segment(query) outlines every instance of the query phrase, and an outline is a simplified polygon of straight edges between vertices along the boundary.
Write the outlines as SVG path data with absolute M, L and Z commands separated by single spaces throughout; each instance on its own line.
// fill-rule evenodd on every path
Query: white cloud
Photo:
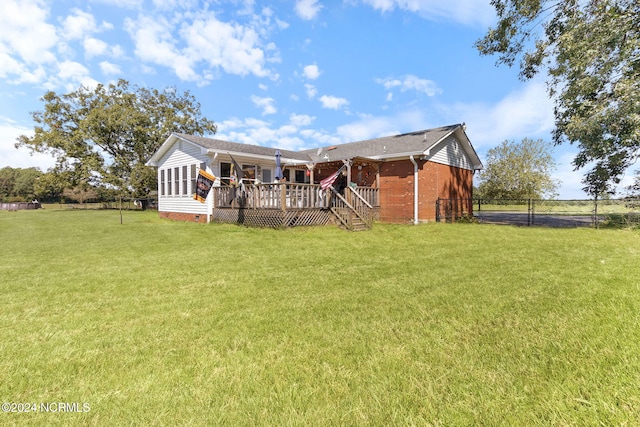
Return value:
M 4 120 L 0 120 L 0 168 L 6 167 L 21 168 L 37 167 L 44 171 L 51 167 L 56 163 L 53 157 L 47 154 L 35 153 L 32 156 L 29 149 L 24 147 L 17 149 L 15 147 L 16 139 L 21 135 L 33 136 L 33 129 L 30 129 L 16 125 L 10 121 Z
M 316 130 L 302 129 L 300 127 L 310 125 L 316 118 L 305 115 L 291 114 L 288 123 L 275 128 L 271 123 L 262 120 L 253 118 L 242 119 L 234 118 L 218 123 L 218 132 L 215 137 L 226 140 L 292 150 L 299 150 L 316 147 L 319 145 L 339 143 L 340 139 L 333 135 Z
M 300 134 L 307 142 L 305 143 L 306 147 L 304 148 L 314 148 L 320 146 L 325 146 L 339 144 L 345 142 L 342 139 L 335 135 L 324 132 L 319 130 L 305 129 L 300 132 Z
M 298 0 L 295 5 L 294 9 L 296 13 L 301 19 L 306 20 L 310 20 L 314 19 L 323 7 L 317 0 Z
M 163 18 L 154 19 L 150 17 L 141 17 L 136 21 L 129 19 L 125 19 L 125 27 L 134 40 L 136 46 L 135 51 L 136 55 L 144 61 L 150 62 L 172 68 L 176 75 L 183 80 L 194 81 L 198 79 L 197 75 L 191 67 L 190 62 L 187 58 L 182 55 L 174 45 L 175 41 L 171 37 L 171 32 L 166 30 L 171 28 L 169 22 Z
M 250 74 L 259 77 L 267 77 L 277 81 L 279 76 L 264 65 L 271 61 L 277 62 L 277 50 L 271 42 L 263 49 L 263 38 L 271 27 L 271 19 L 266 8 L 265 15 L 252 17 L 248 26 L 233 22 L 229 23 L 218 20 L 213 13 L 204 13 L 194 14 L 193 20 L 188 20 L 192 15 L 178 16 L 177 22 L 161 17 L 140 16 L 136 20 L 130 19 L 125 20 L 125 26 L 135 43 L 135 54 L 144 61 L 168 67 L 182 80 L 205 84 L 215 77 L 214 71 L 219 70 L 231 74 L 244 76 Z M 276 56 L 267 57 L 266 52 L 272 53 Z M 197 70 L 204 65 L 210 69 Z M 253 26 L 259 27 L 258 31 Z
M 445 114 L 456 122 L 466 122 L 473 134 L 473 142 L 476 148 L 492 147 L 507 139 L 520 140 L 525 137 L 536 138 L 541 135 L 547 137 L 554 127 L 553 102 L 548 96 L 544 82 L 533 81 L 526 84 L 522 89 L 511 92 L 501 100 L 494 104 L 482 103 L 458 104 L 448 107 L 443 107 Z
M 299 127 L 306 126 L 310 125 L 315 119 L 316 118 L 308 115 L 303 115 L 295 114 L 295 113 L 290 115 L 289 121 L 295 126 Z
M 101 61 L 99 65 L 101 70 L 104 75 L 117 75 L 121 74 L 121 70 L 119 66 L 115 64 L 107 62 L 108 61 Z
M 63 20 L 61 34 L 67 40 L 81 39 L 85 37 L 85 35 L 98 31 L 97 25 L 94 16 L 86 12 L 76 9 L 72 9 L 73 14 L 68 16 Z
M 390 12 L 397 8 L 398 9 L 417 14 L 426 19 L 437 20 L 449 20 L 463 24 L 484 27 L 491 25 L 495 20 L 495 11 L 489 2 L 474 0 L 450 0 L 446 1 L 438 0 L 360 0 L 364 3 L 382 12 Z
M 264 98 L 253 95 L 251 99 L 255 106 L 262 109 L 262 115 L 266 115 L 275 114 L 277 110 L 274 105 L 275 101 L 273 98 L 266 97 Z
M 85 50 L 86 56 L 91 59 L 92 57 L 104 55 L 108 48 L 109 47 L 107 43 L 101 40 L 91 37 L 87 37 L 83 42 L 83 46 Z
M 403 132 L 419 130 L 435 126 L 435 124 L 430 124 L 424 112 L 416 109 L 403 111 L 393 115 L 379 116 L 367 115 L 363 115 L 357 120 L 347 124 L 337 127 L 337 133 L 343 142 L 347 142 L 365 140 L 385 136 L 398 134 Z
M 188 45 L 186 52 L 189 57 L 194 57 L 206 62 L 211 66 L 221 68 L 226 72 L 231 74 L 242 75 L 252 74 L 258 77 L 268 77 L 271 73 L 264 68 L 265 60 L 265 53 L 260 47 L 260 37 L 254 29 L 237 24 L 232 24 L 219 21 L 212 16 L 207 19 L 201 19 L 194 22 L 183 30 L 182 34 Z
M 318 78 L 319 77 L 321 73 L 317 65 L 313 64 L 312 65 L 308 65 L 303 68 L 303 73 L 306 78 L 310 80 L 314 80 Z
M 332 96 L 324 95 L 319 98 L 323 108 L 338 110 L 346 106 L 350 103 L 344 98 Z
M 43 6 L 43 2 L 36 0 L 3 0 L 0 4 L 0 51 L 8 56 L 4 58 L 1 65 L 9 64 L 8 57 L 14 60 L 11 70 L 24 69 L 21 65 L 17 67 L 15 62 L 21 62 L 27 65 L 50 63 L 55 61 L 55 57 L 51 50 L 56 44 L 58 40 L 54 26 L 46 22 L 50 10 Z
M 435 82 L 425 79 L 421 79 L 413 75 L 407 75 L 400 78 L 389 77 L 384 79 L 375 79 L 376 83 L 383 85 L 387 91 L 398 88 L 401 92 L 411 91 L 415 91 L 426 94 L 428 96 L 434 96 L 442 92 Z
M 119 8 L 134 9 L 140 9 L 142 5 L 144 0 L 98 0 L 99 2 L 119 7 Z
M 317 90 L 315 86 L 310 84 L 305 84 L 305 87 L 308 98 L 312 99 L 313 98 L 317 95 Z
M 72 91 L 76 89 L 81 85 L 89 88 L 93 88 L 97 86 L 98 82 L 90 76 L 89 70 L 83 65 L 77 62 L 71 61 L 64 61 L 58 64 L 58 69 L 57 78 L 52 76 L 49 81 L 49 84 L 57 85 L 61 83 L 64 85 L 67 90 Z

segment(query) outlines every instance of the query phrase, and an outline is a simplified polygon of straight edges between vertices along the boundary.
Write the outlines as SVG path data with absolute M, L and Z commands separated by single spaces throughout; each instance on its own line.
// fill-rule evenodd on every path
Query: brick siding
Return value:
M 174 212 L 160 211 L 159 214 L 160 218 L 164 218 L 172 220 L 181 221 L 197 222 L 202 223 L 206 223 L 207 216 L 204 214 L 182 213 Z
M 418 216 L 420 221 L 435 221 L 436 217 L 435 205 L 438 198 L 472 198 L 473 172 L 471 171 L 428 161 L 416 160 L 418 164 L 418 179 L 419 195 Z M 381 201 L 380 218 L 381 222 L 400 223 L 408 223 L 413 222 L 414 210 L 414 166 L 410 160 L 401 160 L 382 163 L 380 170 L 380 192 Z

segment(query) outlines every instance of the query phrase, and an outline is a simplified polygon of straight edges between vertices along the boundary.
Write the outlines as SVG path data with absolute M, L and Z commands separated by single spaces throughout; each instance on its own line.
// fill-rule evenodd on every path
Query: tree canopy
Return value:
M 637 160 L 640 150 L 640 2 L 635 0 L 491 0 L 498 16 L 498 22 L 476 45 L 482 55 L 499 54 L 498 63 L 510 66 L 519 61 L 521 79 L 530 79 L 545 67 L 548 72 L 548 89 L 555 103 L 555 129 L 553 135 L 554 142 L 577 144 L 579 151 L 573 163 L 576 168 L 591 166 L 584 179 L 585 191 L 593 195 L 608 191 L 619 182 L 626 169 Z
M 154 171 L 144 165 L 172 131 L 200 135 L 215 133 L 216 125 L 201 114 L 200 105 L 188 91 L 180 95 L 175 88 L 168 88 L 162 91 L 134 86 L 121 79 L 116 84 L 98 85 L 93 89 L 83 87 L 71 93 L 59 95 L 51 91 L 43 96 L 44 110 L 32 113 L 35 124 L 34 136 L 19 136 L 16 147 L 25 146 L 37 152 L 50 152 L 56 159 L 55 171 L 69 173 L 71 187 L 89 183 L 118 189 L 139 197 L 147 196 L 149 190 L 155 188 L 156 176 Z
M 556 196 L 557 183 L 552 179 L 551 174 L 555 168 L 555 163 L 551 151 L 552 145 L 542 140 L 533 140 L 525 138 L 519 144 L 512 141 L 504 141 L 498 146 L 488 151 L 484 170 L 480 171 L 478 177 L 479 183 L 477 196 L 483 198 L 522 199 L 552 197 Z
M 0 170 L 0 201 L 30 201 L 38 195 L 34 188 L 35 183 L 41 177 L 42 173 L 38 168 L 25 168 L 27 169 L 17 168 L 5 167 Z

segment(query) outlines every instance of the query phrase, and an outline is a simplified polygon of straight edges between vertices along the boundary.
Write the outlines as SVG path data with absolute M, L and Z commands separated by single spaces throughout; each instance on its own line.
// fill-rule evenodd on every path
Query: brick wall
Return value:
M 468 198 L 472 196 L 473 175 L 472 171 L 457 168 L 437 163 L 418 160 L 418 182 L 419 192 L 418 215 L 420 221 L 436 221 L 435 205 L 438 198 Z M 384 222 L 399 223 L 408 223 L 413 222 L 414 210 L 414 199 L 413 195 L 414 187 L 414 166 L 410 160 L 402 160 L 398 161 L 386 162 L 380 166 L 381 207 L 380 212 L 380 220 Z
M 180 221 L 186 221 L 195 222 L 206 223 L 206 219 L 207 219 L 205 214 L 200 214 L 184 213 L 172 212 L 160 211 L 159 214 L 160 217 L 163 218 Z

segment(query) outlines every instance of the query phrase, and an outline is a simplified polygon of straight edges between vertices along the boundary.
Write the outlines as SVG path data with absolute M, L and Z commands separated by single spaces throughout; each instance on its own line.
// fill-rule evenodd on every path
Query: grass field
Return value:
M 156 212 L 125 212 L 121 226 L 118 211 L 43 211 L 0 212 L 0 398 L 18 410 L 18 403 L 36 404 L 37 413 L 0 412 L 0 425 L 148 425 L 385 426 L 389 425 L 460 426 L 553 426 L 640 425 L 640 232 L 629 230 L 559 229 L 461 224 L 432 224 L 416 226 L 377 225 L 370 232 L 350 233 L 331 227 L 282 230 L 252 229 L 229 225 L 170 222 L 158 219 Z M 46 414 L 41 402 L 58 410 Z

